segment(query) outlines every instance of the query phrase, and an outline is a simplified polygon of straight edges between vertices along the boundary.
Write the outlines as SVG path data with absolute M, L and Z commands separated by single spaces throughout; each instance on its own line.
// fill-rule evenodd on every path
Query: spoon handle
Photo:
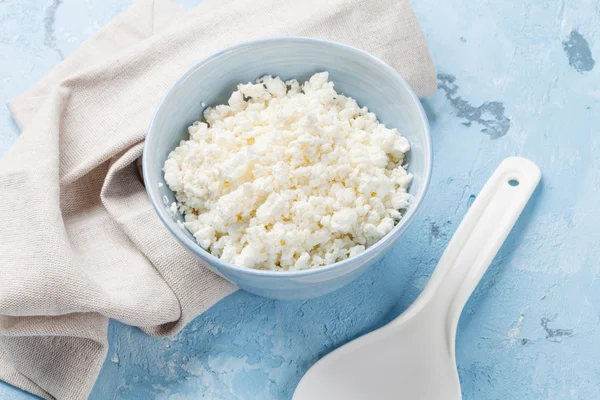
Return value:
M 453 354 L 457 323 L 465 304 L 486 271 L 513 227 L 540 180 L 541 172 L 533 162 L 521 157 L 511 157 L 504 160 L 486 183 L 470 208 L 450 241 L 426 287 L 415 303 L 417 310 L 427 307 L 433 318 L 444 321 L 449 350 Z

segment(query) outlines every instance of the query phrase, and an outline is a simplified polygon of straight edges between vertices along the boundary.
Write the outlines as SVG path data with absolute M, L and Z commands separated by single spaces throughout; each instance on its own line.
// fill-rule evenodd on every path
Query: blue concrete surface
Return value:
M 423 101 L 432 124 L 435 161 L 431 189 L 422 211 L 393 252 L 352 285 L 327 297 L 303 302 L 268 301 L 242 292 L 234 293 L 187 326 L 177 337 L 158 339 L 116 322 L 110 323 L 110 351 L 90 399 L 289 399 L 299 378 L 313 362 L 336 347 L 387 322 L 406 308 L 422 289 L 455 228 L 491 172 L 504 157 L 520 154 L 537 162 L 544 173 L 542 184 L 467 306 L 459 326 L 457 354 L 464 399 L 600 399 L 600 135 L 600 3 L 596 0 L 435 1 L 411 0 L 430 46 L 439 76 L 439 93 Z M 0 0 L 0 101 L 4 102 L 26 89 L 79 44 L 129 5 L 131 0 Z M 6 109 L 0 108 L 0 153 L 4 152 L 19 134 Z M 0 399 L 30 399 L 28 395 L 0 382 Z M 182 5 L 191 7 L 197 1 L 187 0 Z

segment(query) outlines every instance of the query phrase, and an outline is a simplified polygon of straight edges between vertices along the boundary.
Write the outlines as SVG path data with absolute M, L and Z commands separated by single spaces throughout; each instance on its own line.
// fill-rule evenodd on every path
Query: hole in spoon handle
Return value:
M 434 306 L 435 313 L 448 313 L 444 315 L 437 315 L 441 318 L 446 318 L 446 327 L 451 340 L 450 348 L 453 348 L 454 337 L 457 323 L 464 306 L 511 230 L 539 182 L 541 175 L 539 168 L 532 162 L 524 158 L 512 157 L 504 160 L 486 183 L 463 219 L 448 245 L 423 293 L 425 299 L 429 299 L 430 305 Z

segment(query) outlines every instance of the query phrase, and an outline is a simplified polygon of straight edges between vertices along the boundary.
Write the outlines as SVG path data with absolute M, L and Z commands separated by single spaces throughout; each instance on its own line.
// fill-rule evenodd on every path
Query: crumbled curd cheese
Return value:
M 265 76 L 252 83 L 240 84 L 226 104 L 204 109 L 204 122 L 196 121 L 189 128 L 190 139 L 182 142 L 169 156 L 164 166 L 165 181 L 175 194 L 179 208 L 185 214 L 185 226 L 203 248 L 225 261 L 250 268 L 278 270 L 301 270 L 329 264 L 358 255 L 388 233 L 401 217 L 401 210 L 406 209 L 410 198 L 406 190 L 412 177 L 403 167 L 404 155 L 410 148 L 408 141 L 395 129 L 388 129 L 365 107 L 360 108 L 355 100 L 337 93 L 326 71 L 314 75 L 302 85 L 295 79 L 284 82 L 278 77 Z

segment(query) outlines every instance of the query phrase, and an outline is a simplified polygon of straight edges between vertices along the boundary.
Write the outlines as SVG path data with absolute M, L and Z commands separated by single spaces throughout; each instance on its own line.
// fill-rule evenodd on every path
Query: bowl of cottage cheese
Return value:
M 267 297 L 283 299 L 302 299 L 326 294 L 349 283 L 390 248 L 414 218 L 428 186 L 431 168 L 431 149 L 428 123 L 420 103 L 408 84 L 392 67 L 368 53 L 343 45 L 314 39 L 285 37 L 261 40 L 240 44 L 213 55 L 193 66 L 167 93 L 157 109 L 147 135 L 142 163 L 145 184 L 151 200 L 161 220 L 182 245 L 212 270 L 250 292 Z

